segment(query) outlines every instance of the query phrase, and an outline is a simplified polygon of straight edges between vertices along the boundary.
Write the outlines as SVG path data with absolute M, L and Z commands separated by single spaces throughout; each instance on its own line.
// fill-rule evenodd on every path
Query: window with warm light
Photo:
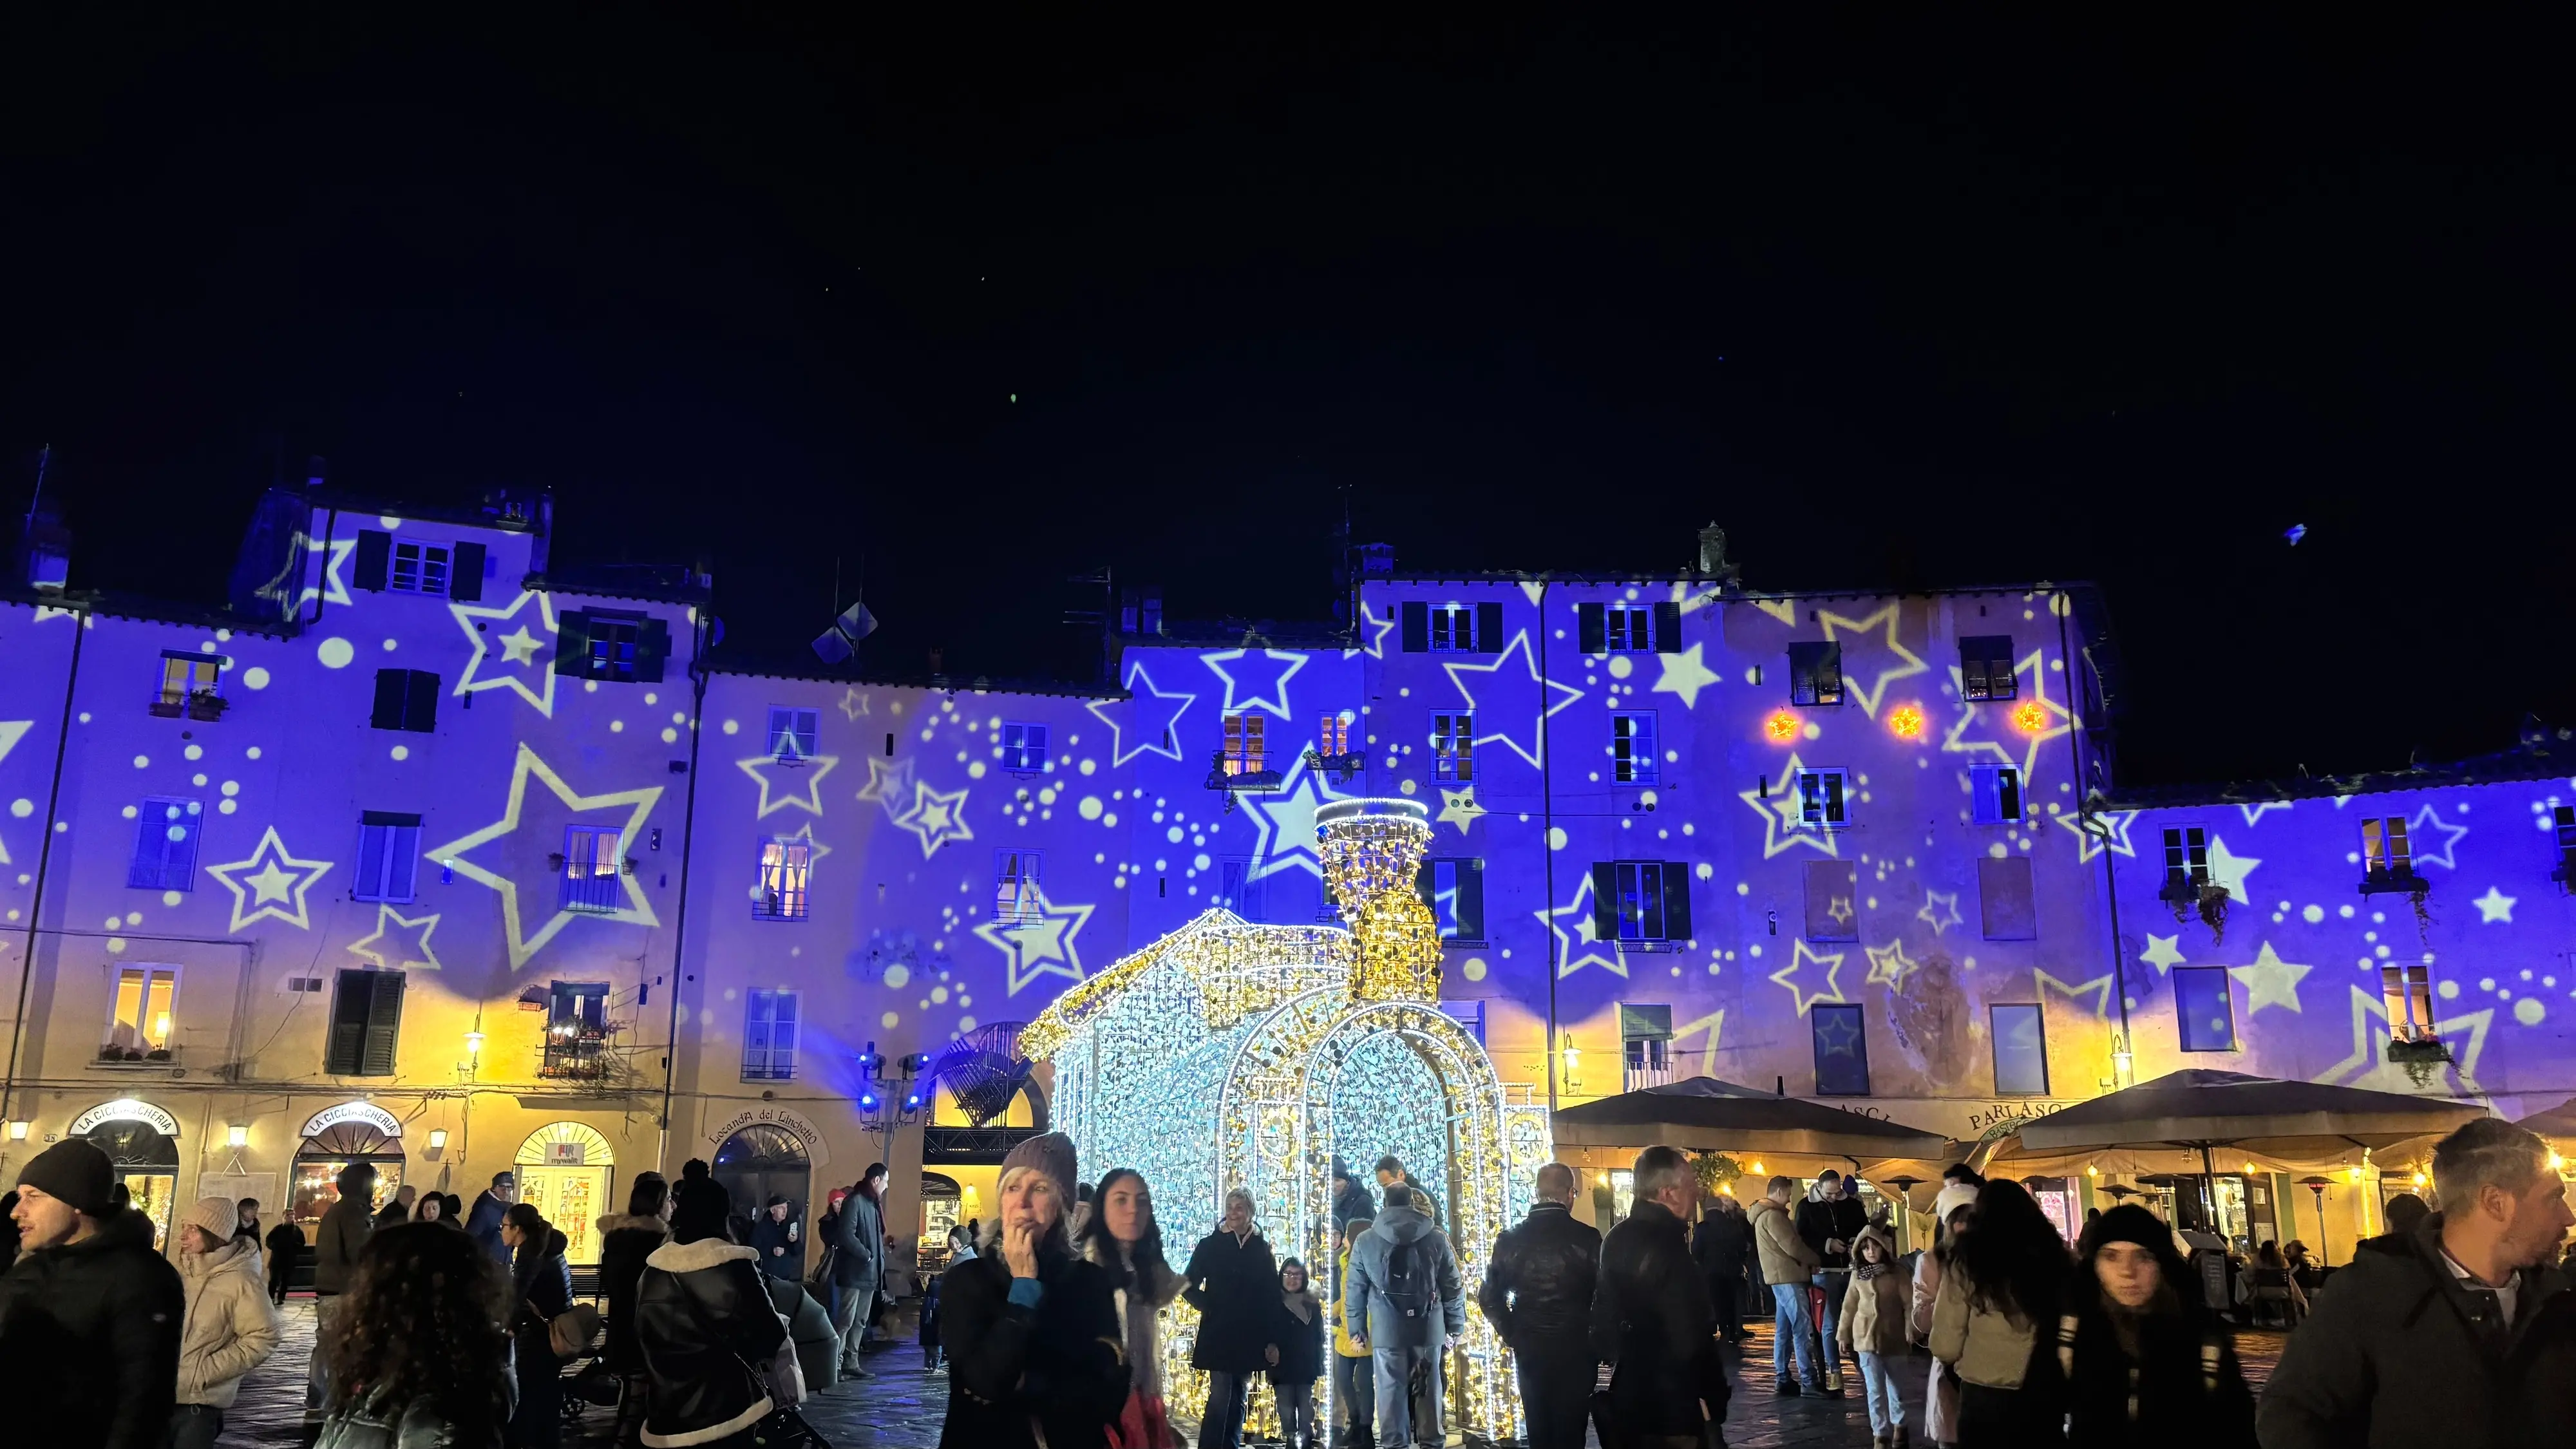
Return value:
M 1043 918 L 1042 872 L 1042 851 L 1007 849 L 996 853 L 995 920 L 1009 923 L 1030 923 Z
M 1328 758 L 1338 757 L 1352 752 L 1356 748 L 1353 742 L 1355 718 L 1352 711 L 1341 711 L 1320 716 L 1318 734 L 1318 752 Z
M 1793 704 L 1813 706 L 1837 706 L 1844 702 L 1844 686 L 1840 663 L 1840 646 L 1837 641 L 1789 644 Z
M 219 655 L 169 650 L 163 652 L 159 699 L 154 712 L 175 717 L 191 700 L 218 695 L 223 660 Z
M 2406 818 L 2400 815 L 2381 818 L 2367 818 L 2362 821 L 2363 864 L 2366 876 L 2403 879 L 2413 876 Z
M 101 1053 L 102 1060 L 168 1060 L 173 1033 L 178 967 L 163 965 L 138 965 L 119 968 L 111 1015 Z
M 755 918 L 774 920 L 802 920 L 807 917 L 813 843 L 806 837 L 777 837 L 762 842 L 753 900 Z
M 1654 785 L 1659 779 L 1655 713 L 1646 711 L 1613 713 L 1611 717 L 1612 735 L 1610 748 L 1614 781 L 1623 784 Z
M 2395 1040 L 2412 1042 L 2434 1040 L 2433 994 L 2427 964 L 2382 967 L 2383 1000 L 2390 1032 Z
M 2012 639 L 2008 636 L 1966 636 L 1959 640 L 1961 666 L 1962 698 L 1971 701 L 1999 701 L 2015 699 L 2017 690 Z
M 1228 775 L 1260 774 L 1266 765 L 1265 717 L 1257 711 L 1225 715 L 1222 720 L 1223 770 Z
M 1434 712 L 1431 717 L 1431 745 L 1433 753 L 1433 779 L 1469 783 L 1474 777 L 1474 724 L 1471 712 Z
M 547 1027 L 539 1074 L 546 1079 L 596 1080 L 605 1076 L 608 1063 L 605 1009 L 609 988 L 606 983 L 572 983 L 557 981 L 550 984 Z
M 601 912 L 616 911 L 625 905 L 620 852 L 620 832 L 614 828 L 567 825 L 562 860 L 561 909 L 576 911 Z

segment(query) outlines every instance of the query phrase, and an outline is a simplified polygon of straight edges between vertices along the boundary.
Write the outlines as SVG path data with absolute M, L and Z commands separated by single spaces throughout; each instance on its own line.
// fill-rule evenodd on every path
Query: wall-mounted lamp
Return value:
M 2358 1165 L 2348 1169 L 2347 1176 L 2349 1181 L 2356 1186 L 2363 1182 L 2364 1169 Z
M 230 1148 L 238 1150 L 246 1147 L 249 1131 L 246 1124 L 230 1124 L 227 1128 L 227 1141 Z
M 470 1031 L 464 1037 L 465 1047 L 470 1058 L 478 1057 L 486 1039 L 485 1034 L 479 1031 Z
M 448 1139 L 448 1131 L 443 1128 L 434 1128 L 430 1131 L 428 1141 L 431 1152 L 439 1152 L 444 1150 Z
M 8 1135 L 12 1141 L 25 1141 L 29 1135 L 30 1123 L 25 1120 L 13 1120 L 8 1123 Z
M 1757 1160 L 1749 1164 L 1749 1174 L 1755 1176 L 1762 1176 L 1765 1172 L 1764 1164 Z

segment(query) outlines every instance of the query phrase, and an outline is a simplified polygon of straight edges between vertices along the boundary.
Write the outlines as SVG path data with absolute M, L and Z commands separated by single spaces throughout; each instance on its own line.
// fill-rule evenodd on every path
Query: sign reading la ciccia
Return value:
M 164 1109 L 141 1100 L 128 1098 L 111 1101 L 92 1108 L 76 1117 L 68 1127 L 68 1136 L 83 1136 L 97 1126 L 110 1121 L 133 1120 L 147 1123 L 166 1136 L 176 1138 L 179 1134 L 179 1124 L 173 1115 Z
M 303 1126 L 299 1135 L 309 1138 L 316 1136 L 334 1126 L 350 1122 L 362 1122 L 391 1137 L 400 1137 L 401 1121 L 388 1111 L 369 1102 L 353 1101 L 332 1106 L 315 1113 Z

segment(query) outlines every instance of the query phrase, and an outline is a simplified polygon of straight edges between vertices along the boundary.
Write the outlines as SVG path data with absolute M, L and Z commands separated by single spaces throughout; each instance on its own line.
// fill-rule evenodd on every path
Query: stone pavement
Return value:
M 926 1374 L 908 1333 L 896 1347 L 869 1360 L 875 1378 L 841 1385 L 815 1396 L 806 1407 L 807 1418 L 839 1449 L 934 1449 L 948 1396 L 945 1374 Z M 1847 1372 L 1847 1396 L 1841 1400 L 1773 1398 L 1768 1326 L 1740 1353 L 1728 1351 L 1738 1390 L 1726 1427 L 1728 1443 L 1739 1449 L 1838 1449 L 1869 1444 L 1870 1434 L 1856 1369 Z M 309 1441 L 301 1429 L 302 1394 L 314 1330 L 311 1300 L 298 1298 L 286 1309 L 287 1334 L 278 1354 L 248 1379 L 219 1442 L 223 1449 L 299 1449 Z M 2239 1352 L 2258 1393 L 2276 1362 L 2286 1334 L 2250 1331 L 2239 1337 Z M 1917 1353 L 1903 1362 L 1899 1379 L 1910 1423 L 1918 1424 L 1929 1359 Z M 610 1411 L 589 1408 L 564 1437 L 568 1447 L 607 1443 Z

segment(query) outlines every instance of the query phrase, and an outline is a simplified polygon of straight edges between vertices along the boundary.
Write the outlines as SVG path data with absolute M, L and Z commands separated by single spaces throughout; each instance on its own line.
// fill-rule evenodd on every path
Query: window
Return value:
M 1669 1084 L 1671 1077 L 1671 1006 L 1620 1004 L 1619 1012 L 1623 1049 L 1624 1090 L 1632 1091 Z
M 632 613 L 586 610 L 559 614 L 554 673 L 607 682 L 661 682 L 670 646 L 668 623 L 658 618 Z
M 100 1056 L 105 1061 L 167 1061 L 172 1043 L 178 967 L 164 965 L 138 965 L 119 968 L 111 1014 Z
M 573 911 L 612 912 L 625 906 L 620 855 L 620 832 L 615 828 L 567 826 L 561 867 L 563 872 L 560 908 Z
M 2207 833 L 2203 827 L 2164 828 L 2162 835 L 2165 875 L 2164 896 L 2196 898 L 2199 887 L 2209 884 Z
M 390 567 L 386 588 L 391 591 L 445 595 L 448 591 L 452 558 L 449 546 L 406 541 L 393 543 L 391 550 Z
M 1803 862 L 1805 935 L 1811 941 L 1858 941 L 1857 904 L 1860 898 L 1857 886 L 1856 862 L 1839 860 L 1812 860 Z
M 218 655 L 168 650 L 162 651 L 160 692 L 150 711 L 156 716 L 176 718 L 186 713 L 207 720 L 220 717 L 219 677 L 225 661 Z
M 1959 639 L 1963 698 L 1970 701 L 2002 701 L 2015 699 L 2017 690 L 2011 636 L 1969 636 Z
M 339 971 L 327 1045 L 325 1072 L 334 1075 L 389 1076 L 395 1072 L 399 1025 L 406 978 L 403 972 L 343 968 Z
M 748 1081 L 786 1081 L 794 1078 L 798 1014 L 798 993 L 792 990 L 754 990 L 747 992 L 742 1079 Z
M 1970 773 L 1973 821 L 1977 824 L 2001 824 L 2021 821 L 2024 817 L 2018 766 L 1981 764 L 1971 766 Z
M 405 669 L 379 669 L 376 673 L 370 728 L 425 733 L 434 732 L 441 688 L 439 676 L 434 672 Z
M 1473 741 L 1474 737 L 1473 714 L 1468 712 L 1435 712 L 1431 717 L 1431 744 L 1433 752 L 1433 776 L 1435 780 L 1467 782 L 1474 778 Z
M 1870 1094 L 1864 1014 L 1859 1005 L 1818 1004 L 1811 1007 L 1809 1015 L 1813 1045 L 1817 1091 L 1819 1096 L 1866 1096 Z
M 1848 773 L 1840 768 L 1802 769 L 1797 779 L 1802 824 L 1811 828 L 1837 829 L 1847 825 Z
M 1579 652 L 1588 655 L 1628 652 L 1680 652 L 1680 606 L 1676 601 L 1649 605 L 1585 603 L 1577 605 Z
M 196 800 L 154 797 L 145 799 L 137 808 L 137 833 L 127 881 L 130 888 L 191 891 L 202 818 L 202 803 Z
M 1042 871 L 1042 852 L 1030 850 L 1004 850 L 996 852 L 995 919 L 1002 922 L 1027 923 L 1039 921 L 1043 918 Z
M 1844 698 L 1838 641 L 1837 642 L 1794 643 L 1789 646 L 1793 704 L 1825 706 L 1840 705 Z
M 1418 602 L 1402 603 L 1399 612 L 1402 652 L 1496 652 L 1502 647 L 1503 605 L 1499 602 L 1473 605 Z
M 1223 719 L 1224 774 L 1243 775 L 1262 773 L 1265 764 L 1264 717 L 1257 713 L 1227 714 Z
M 2416 965 L 2382 967 L 2384 1003 L 2392 1036 L 2401 1041 L 2433 1040 L 2434 1017 L 2428 965 Z
M 1007 721 L 999 727 L 1000 759 L 1005 770 L 1028 773 L 1045 771 L 1049 766 L 1048 728 L 1045 724 Z
M 1426 858 L 1417 870 L 1416 891 L 1432 910 L 1440 937 L 1445 941 L 1470 944 L 1484 942 L 1483 861 L 1470 858 Z
M 1990 1027 L 1992 1038 L 1995 1090 L 1998 1096 L 2046 1096 L 2049 1090 L 2042 1008 L 2036 1004 L 1990 1006 Z
M 2363 862 L 2366 875 L 2403 878 L 2413 875 L 2405 816 L 2381 817 L 2362 821 Z
M 1257 922 L 1265 920 L 1264 907 L 1266 903 L 1261 881 L 1253 875 L 1251 860 L 1232 857 L 1221 862 L 1219 898 L 1216 903 L 1230 909 L 1239 917 L 1247 921 Z
M 558 981 L 551 984 L 548 1027 L 539 1070 L 542 1078 L 587 1080 L 605 1077 L 608 1065 L 605 1005 L 609 987 L 604 983 L 567 983 Z
M 1434 607 L 1430 612 L 1431 652 L 1471 652 L 1475 650 L 1472 612 L 1466 605 Z
M 362 813 L 360 850 L 352 897 L 359 900 L 402 903 L 413 901 L 421 822 L 419 814 L 367 811 Z
M 1982 857 L 1977 858 L 1983 937 L 1990 940 L 2028 940 L 2037 938 L 2031 858 L 2017 855 L 2002 858 Z
M 2233 1026 L 2231 982 L 2225 967 L 2173 967 L 2171 971 L 2181 1050 L 2188 1052 L 2223 1052 L 2236 1050 Z
M 773 759 L 779 761 L 796 761 L 811 758 L 819 752 L 818 711 L 771 705 L 768 710 L 767 751 Z
M 754 918 L 778 920 L 804 920 L 808 913 L 812 843 L 809 837 L 773 837 L 762 842 L 754 902 Z
M 1613 738 L 1611 746 L 1614 781 L 1624 784 L 1654 785 L 1659 777 L 1654 712 L 1633 712 L 1612 714 Z
M 1323 715 L 1319 720 L 1318 753 L 1328 759 L 1342 756 L 1354 751 L 1353 736 L 1354 715 L 1350 710 Z
M 1687 864 L 1677 862 L 1621 861 L 1594 863 L 1591 873 L 1594 896 L 1595 939 L 1618 942 L 1624 948 L 1652 947 L 1659 943 L 1686 941 L 1691 935 Z
M 2554 806 L 2555 839 L 2560 858 L 2560 864 L 2553 878 L 2576 888 L 2576 806 Z

